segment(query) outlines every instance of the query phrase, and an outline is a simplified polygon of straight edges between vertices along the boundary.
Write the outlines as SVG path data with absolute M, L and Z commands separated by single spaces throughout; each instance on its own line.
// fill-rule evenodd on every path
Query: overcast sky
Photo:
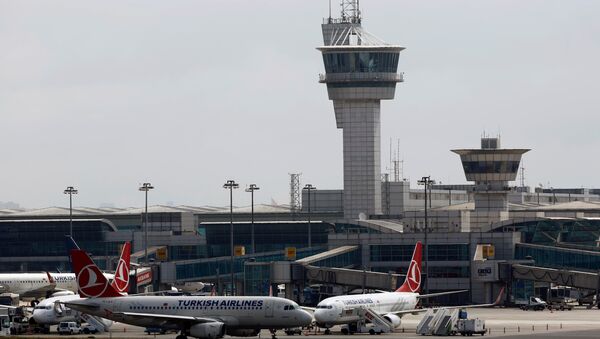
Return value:
M 315 48 L 322 43 L 320 25 L 328 10 L 327 0 L 179 1 L 0 1 L 0 201 L 15 201 L 24 207 L 69 206 L 62 190 L 72 184 L 80 190 L 74 205 L 95 207 L 107 203 L 120 207 L 143 205 L 143 194 L 137 190 L 139 183 L 149 181 L 157 187 L 150 195 L 150 204 L 227 205 L 229 195 L 221 186 L 230 177 L 242 185 L 257 183 L 261 188 L 255 198 L 259 202 L 289 203 L 289 172 L 302 172 L 302 181 L 323 188 L 342 188 L 342 131 L 336 129 L 332 105 L 317 75 L 323 71 L 322 58 Z M 405 73 L 405 82 L 398 85 L 395 100 L 382 103 L 382 170 L 389 166 L 389 139 L 399 139 L 406 177 L 413 182 L 425 174 L 445 183 L 465 183 L 459 159 L 450 149 L 478 147 L 481 133 L 501 134 L 503 147 L 532 148 L 524 157 L 526 184 L 560 187 L 600 187 L 600 19 L 600 2 L 567 0 L 436 1 L 362 0 L 363 27 L 387 42 L 405 46 L 398 69 Z M 234 194 L 234 205 L 249 205 L 249 194 L 239 190 Z

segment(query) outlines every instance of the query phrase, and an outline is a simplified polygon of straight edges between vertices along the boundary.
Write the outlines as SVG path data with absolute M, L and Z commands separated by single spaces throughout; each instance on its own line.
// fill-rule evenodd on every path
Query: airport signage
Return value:
M 142 285 L 147 284 L 152 282 L 152 270 L 148 269 L 148 270 L 138 273 L 136 279 L 138 287 L 140 285 Z
M 244 256 L 246 254 L 245 251 L 245 246 L 235 246 L 234 249 L 234 256 Z
M 296 260 L 296 247 L 286 247 L 285 250 L 285 256 L 286 260 Z
M 473 261 L 472 268 L 472 276 L 474 280 L 482 282 L 494 282 L 499 281 L 498 270 L 498 262 L 495 260 L 486 260 L 484 261 Z
M 159 261 L 168 261 L 168 254 L 167 247 L 159 247 L 156 252 L 156 259 Z

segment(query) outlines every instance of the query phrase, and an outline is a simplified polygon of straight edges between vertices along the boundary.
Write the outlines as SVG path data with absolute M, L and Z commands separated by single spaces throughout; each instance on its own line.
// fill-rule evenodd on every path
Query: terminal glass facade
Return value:
M 0 265 L 0 272 L 31 271 L 54 271 L 58 269 L 68 271 L 69 267 L 68 263 L 65 236 L 69 234 L 70 228 L 68 220 L 38 220 L 16 221 L 0 221 L 0 243 L 4 244 L 0 248 L 0 257 L 4 258 L 15 257 L 31 257 L 31 260 L 19 262 L 7 262 Z M 73 237 L 81 248 L 85 249 L 95 257 L 119 256 L 119 243 L 105 241 L 105 233 L 113 231 L 112 227 L 102 220 L 73 220 Z M 105 266 L 105 260 L 98 260 L 97 264 L 103 269 Z M 54 261 L 51 257 L 56 257 Z
M 230 256 L 224 257 L 198 260 L 194 262 L 184 262 L 176 264 L 176 280 L 186 280 L 201 279 L 204 277 L 209 277 L 213 278 L 220 274 L 222 280 L 230 280 Z M 240 257 L 235 257 L 234 262 L 234 274 L 240 274 L 243 272 L 244 262 L 252 260 L 256 262 L 268 262 L 285 260 L 285 255 L 283 250 L 274 252 L 252 255 L 248 255 Z M 306 257 L 325 251 L 326 247 L 314 247 L 310 249 L 306 248 L 297 250 L 297 260 Z
M 539 246 L 524 244 L 517 244 L 515 250 L 515 259 L 526 259 L 530 257 L 535 261 L 535 265 L 537 266 L 561 269 L 569 269 L 584 270 L 596 272 L 600 269 L 600 253 L 596 253 L 588 251 L 568 249 L 556 247 L 544 246 Z
M 411 260 L 414 249 L 414 245 L 370 245 L 370 261 L 375 262 L 380 261 L 384 262 L 389 261 L 396 261 L 405 262 Z M 470 260 L 468 244 L 436 244 L 428 246 L 429 260 L 434 261 L 466 261 Z
M 255 244 L 257 253 L 282 250 L 288 247 L 304 248 L 308 246 L 308 224 L 305 222 L 270 222 L 266 223 L 255 223 Z M 230 255 L 230 227 L 229 223 L 201 223 L 198 228 L 198 234 L 206 234 L 207 250 L 207 257 L 217 257 Z M 246 253 L 251 253 L 251 223 L 234 223 L 234 244 L 245 246 Z M 327 236 L 332 224 L 321 222 L 313 222 L 311 225 L 311 234 L 312 246 L 319 246 L 327 244 Z

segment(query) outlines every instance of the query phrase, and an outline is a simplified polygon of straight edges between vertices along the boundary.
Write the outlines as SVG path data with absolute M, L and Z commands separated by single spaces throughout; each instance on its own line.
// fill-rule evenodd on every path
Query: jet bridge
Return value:
M 512 264 L 510 267 L 510 271 L 512 279 L 531 280 L 541 282 L 547 282 L 562 286 L 568 286 L 582 289 L 595 290 L 600 289 L 600 277 L 598 273 L 570 270 L 565 270 L 550 268 L 532 266 L 519 264 Z M 500 263 L 501 267 L 506 264 Z

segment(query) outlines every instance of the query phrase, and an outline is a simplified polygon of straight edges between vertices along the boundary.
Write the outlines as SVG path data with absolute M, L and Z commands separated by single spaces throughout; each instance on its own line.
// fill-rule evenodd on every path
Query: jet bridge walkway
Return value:
M 351 269 L 349 268 L 355 266 L 357 262 L 360 262 L 361 250 L 359 246 L 341 246 L 318 254 L 294 261 L 304 267 L 306 280 L 312 283 L 317 283 L 334 284 L 360 288 L 378 289 L 385 290 L 393 290 L 396 288 L 400 275 Z

